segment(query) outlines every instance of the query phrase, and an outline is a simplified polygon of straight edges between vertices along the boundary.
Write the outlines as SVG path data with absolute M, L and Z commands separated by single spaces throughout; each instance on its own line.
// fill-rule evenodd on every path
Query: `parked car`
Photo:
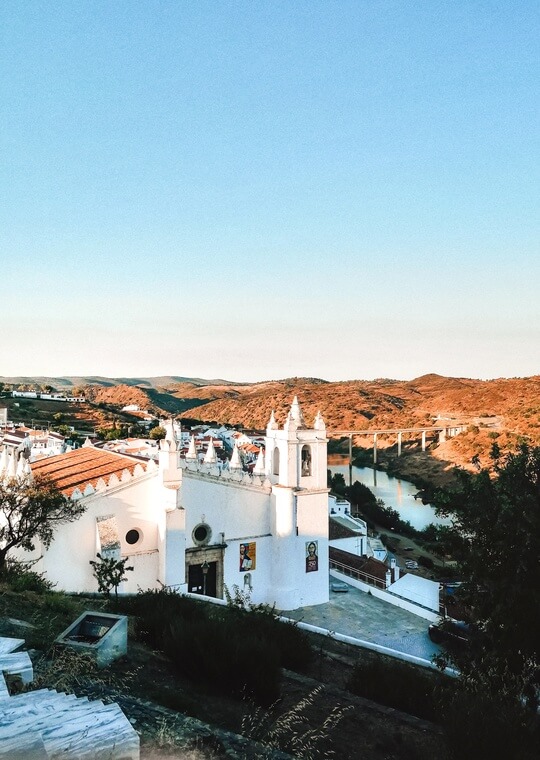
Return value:
M 468 646 L 470 642 L 471 630 L 470 625 L 463 621 L 456 621 L 447 619 L 438 624 L 430 624 L 428 630 L 429 637 L 434 643 L 441 644 L 449 649 L 453 648 L 462 648 Z
M 418 562 L 414 560 L 406 560 L 405 565 L 407 569 L 418 569 Z
M 332 582 L 331 585 L 331 589 L 333 592 L 346 593 L 349 591 L 349 587 L 346 583 L 342 582 Z

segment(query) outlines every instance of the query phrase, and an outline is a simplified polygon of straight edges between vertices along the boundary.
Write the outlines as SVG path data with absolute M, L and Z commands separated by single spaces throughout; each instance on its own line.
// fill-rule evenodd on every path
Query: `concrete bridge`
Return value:
M 398 456 L 401 456 L 402 450 L 402 437 L 404 433 L 411 434 L 417 434 L 421 439 L 421 445 L 422 451 L 426 451 L 426 440 L 427 434 L 437 434 L 439 443 L 443 442 L 449 437 L 453 437 L 466 430 L 470 423 L 454 423 L 449 425 L 409 428 L 362 430 L 327 430 L 327 436 L 331 438 L 342 437 L 349 437 L 349 455 L 350 463 L 352 463 L 352 437 L 360 435 L 369 436 L 373 436 L 373 463 L 377 464 L 377 444 L 378 436 L 383 435 L 396 435 L 397 439 Z

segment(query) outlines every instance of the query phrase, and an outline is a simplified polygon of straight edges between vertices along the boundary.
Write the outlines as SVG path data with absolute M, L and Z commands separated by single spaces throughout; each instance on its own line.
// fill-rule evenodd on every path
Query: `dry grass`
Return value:
M 335 754 L 328 746 L 332 733 L 339 723 L 352 708 L 348 706 L 344 707 L 334 707 L 322 724 L 314 728 L 310 725 L 307 716 L 324 687 L 319 685 L 283 714 L 279 715 L 279 701 L 266 710 L 260 707 L 255 707 L 245 714 L 242 721 L 242 734 L 248 738 L 258 742 L 267 747 L 283 750 L 302 760 L 314 760 L 331 757 Z

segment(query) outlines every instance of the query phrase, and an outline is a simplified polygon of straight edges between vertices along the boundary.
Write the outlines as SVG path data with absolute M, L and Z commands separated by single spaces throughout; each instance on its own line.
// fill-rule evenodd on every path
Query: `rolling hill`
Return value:
M 468 425 L 468 431 L 440 446 L 434 453 L 451 463 L 468 464 L 475 455 L 484 461 L 494 441 L 503 449 L 514 447 L 520 439 L 540 444 L 540 377 L 481 380 L 428 374 L 409 381 L 387 379 L 329 382 L 316 378 L 289 378 L 282 380 L 240 384 L 225 380 L 209 380 L 171 376 L 147 378 L 109 378 L 98 376 L 47 378 L 1 378 L 3 383 L 48 384 L 61 390 L 67 387 L 82 390 L 93 405 L 116 411 L 130 403 L 161 414 L 241 426 L 254 429 L 264 430 L 273 408 L 278 423 L 283 424 L 294 395 L 298 395 L 308 422 L 320 410 L 330 431 L 429 426 L 436 417 L 455 419 Z M 394 445 L 395 441 L 391 437 L 379 440 L 381 448 Z M 368 437 L 356 441 L 367 446 Z

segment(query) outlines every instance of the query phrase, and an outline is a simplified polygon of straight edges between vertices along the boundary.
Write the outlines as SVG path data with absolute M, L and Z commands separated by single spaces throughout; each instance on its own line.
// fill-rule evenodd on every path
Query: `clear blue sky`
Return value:
M 25 374 L 180 375 L 253 380 L 305 375 L 336 379 L 385 377 L 410 378 L 427 372 L 476 377 L 540 375 L 540 94 L 540 6 L 537 0 L 388 2 L 384 0 L 212 1 L 5 0 L 0 6 L 0 294 L 0 375 Z

